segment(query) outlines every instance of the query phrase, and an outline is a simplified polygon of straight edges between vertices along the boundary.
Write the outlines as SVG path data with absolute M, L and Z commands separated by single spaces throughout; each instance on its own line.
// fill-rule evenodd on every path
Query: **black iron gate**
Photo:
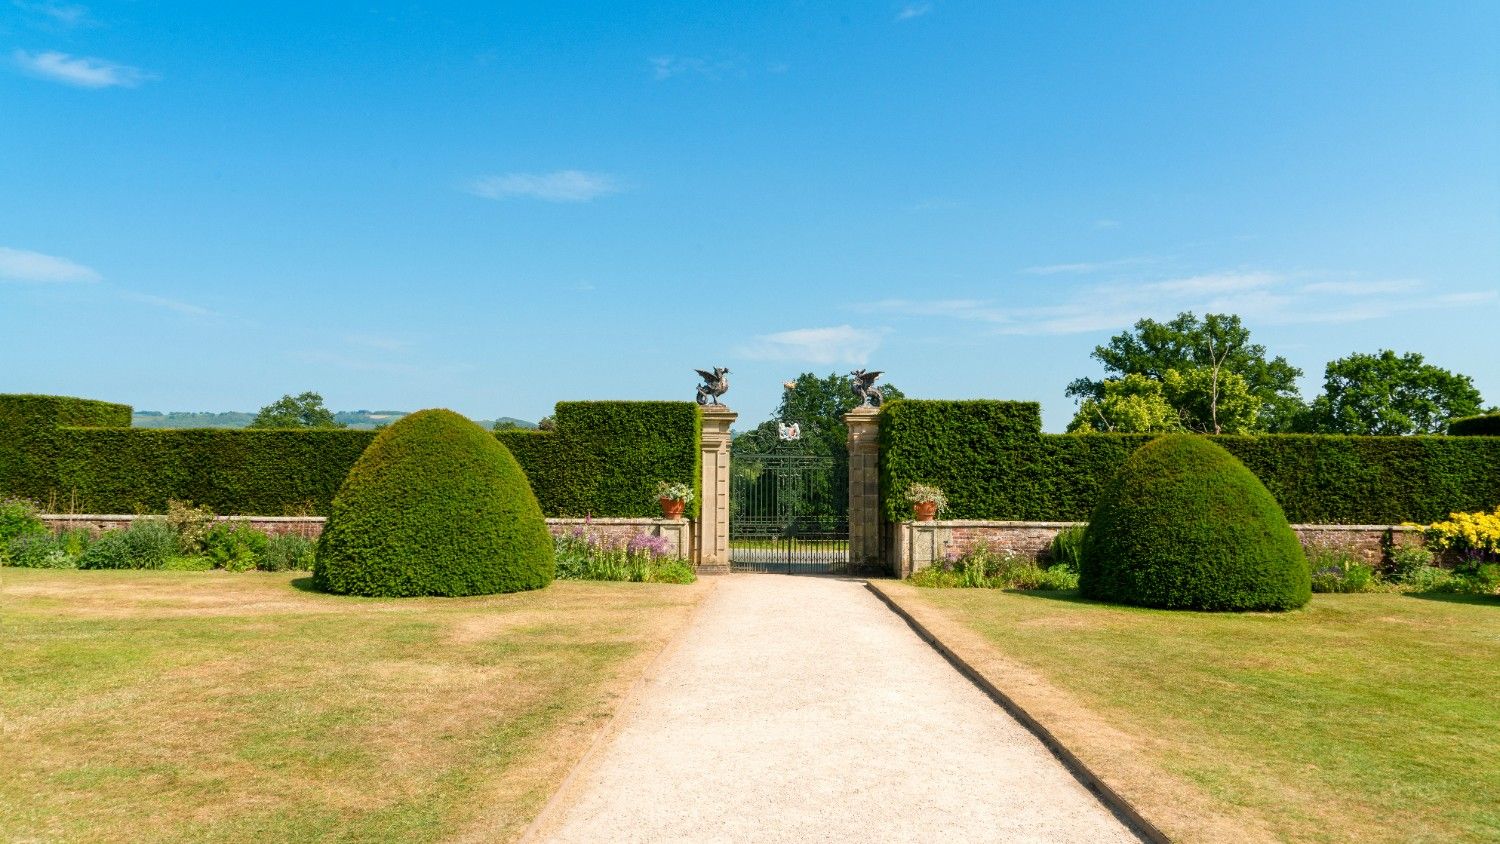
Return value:
M 850 569 L 846 469 L 833 458 L 795 453 L 743 453 L 731 451 L 730 530 L 730 555 L 732 571 L 795 573 L 848 573 Z

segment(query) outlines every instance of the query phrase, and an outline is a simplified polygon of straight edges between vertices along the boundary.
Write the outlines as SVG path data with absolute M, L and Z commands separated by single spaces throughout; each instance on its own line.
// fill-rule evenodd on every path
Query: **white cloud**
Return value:
M 1022 273 L 1034 275 L 1075 274 L 1089 274 L 1129 266 L 1147 264 L 1155 262 L 1160 259 L 1147 256 L 1141 256 L 1094 262 L 1066 263 L 1023 268 Z
M 121 297 L 134 301 L 175 312 L 183 315 L 199 317 L 216 316 L 219 315 L 210 309 L 182 301 L 154 295 L 122 290 Z
M 411 348 L 413 344 L 409 341 L 387 336 L 370 334 L 351 334 L 344 337 L 345 342 L 352 346 L 391 352 L 402 351 Z
M 541 174 L 516 173 L 488 176 L 477 179 L 467 187 L 469 193 L 485 198 L 498 200 L 521 197 L 561 203 L 587 202 L 599 197 L 620 192 L 626 187 L 616 178 L 607 174 L 593 173 L 576 170 L 564 170 Z
M 881 343 L 882 332 L 855 328 L 849 325 L 830 327 L 795 329 L 772 334 L 757 336 L 751 343 L 736 350 L 739 356 L 759 360 L 804 362 L 823 365 L 840 363 L 858 365 L 864 365 Z
M 66 259 L 36 252 L 5 247 L 0 247 L 0 281 L 39 282 L 98 282 L 101 278 L 100 274 L 91 268 Z
M 710 79 L 717 80 L 729 75 L 744 75 L 743 65 L 742 61 L 731 59 L 712 59 L 671 55 L 661 55 L 648 58 L 654 78 L 659 81 L 686 74 L 701 76 Z M 771 73 L 785 72 L 784 64 L 779 71 L 774 65 L 768 69 Z
M 19 66 L 32 75 L 74 86 L 86 88 L 133 87 L 157 77 L 137 68 L 113 63 L 99 58 L 79 57 L 56 51 L 33 53 L 23 50 L 16 50 L 12 56 Z
M 72 28 L 93 23 L 85 6 L 50 2 L 23 2 L 23 0 L 15 0 L 14 5 L 24 11 L 43 16 L 51 23 L 63 28 Z
M 899 22 L 913 19 L 927 15 L 934 9 L 931 3 L 909 3 L 901 8 L 896 15 L 895 20 Z
M 1336 323 L 1385 318 L 1411 311 L 1466 307 L 1500 298 L 1500 293 L 1491 291 L 1417 296 L 1424 288 L 1419 282 L 1404 280 L 1344 280 L 1303 283 L 1302 275 L 1238 270 L 1137 283 L 1116 281 L 1078 287 L 1056 304 L 1012 308 L 986 299 L 886 300 L 860 307 L 861 311 L 913 317 L 932 317 L 989 324 L 997 334 L 1056 335 L 1126 328 L 1142 317 L 1166 319 L 1182 311 L 1234 313 L 1259 323 L 1280 324 Z

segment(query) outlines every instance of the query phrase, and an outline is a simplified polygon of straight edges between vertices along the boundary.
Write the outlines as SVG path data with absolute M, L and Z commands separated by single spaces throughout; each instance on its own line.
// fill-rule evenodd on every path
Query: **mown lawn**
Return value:
M 304 574 L 0 570 L 0 841 L 362 841 L 509 840 L 520 834 L 659 647 L 679 630 L 708 586 L 561 582 L 538 592 L 480 598 L 380 600 L 330 596 L 306 591 Z
M 1144 610 L 1090 603 L 1066 595 L 973 589 L 922 589 L 892 583 L 891 592 L 984 669 L 1177 840 L 1414 841 L 1500 841 L 1500 598 L 1387 594 L 1315 595 L 1307 609 L 1281 614 L 1217 614 Z

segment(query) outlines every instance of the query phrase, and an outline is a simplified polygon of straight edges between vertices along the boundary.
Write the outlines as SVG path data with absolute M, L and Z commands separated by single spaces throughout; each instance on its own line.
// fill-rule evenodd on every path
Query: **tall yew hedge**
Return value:
M 886 404 L 881 417 L 881 491 L 887 519 L 908 520 L 911 512 L 899 494 L 912 482 L 936 483 L 948 496 L 951 519 L 1024 520 L 1087 520 L 1102 487 L 1136 449 L 1154 437 L 1134 434 L 1042 434 L 1039 405 L 1032 402 L 900 400 Z M 1260 435 L 1209 437 L 1245 464 L 1278 500 L 1290 521 L 1300 523 L 1375 524 L 1435 521 L 1454 511 L 1492 509 L 1500 500 L 1500 437 Z
M 18 495 L 82 512 L 163 512 L 169 498 L 190 500 L 224 514 L 328 514 L 329 505 L 351 467 L 377 434 L 369 431 L 321 430 L 132 429 L 130 406 L 65 397 L 0 395 L 0 496 Z M 560 402 L 556 408 L 556 432 L 513 430 L 494 433 L 525 471 L 544 513 L 551 516 L 594 516 L 617 517 L 660 515 L 654 490 L 658 480 L 699 485 L 700 411 L 693 402 Z

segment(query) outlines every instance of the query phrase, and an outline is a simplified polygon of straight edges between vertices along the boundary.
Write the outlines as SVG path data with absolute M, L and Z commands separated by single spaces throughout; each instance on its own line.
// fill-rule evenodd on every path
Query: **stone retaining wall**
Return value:
M 1018 554 L 1041 560 L 1045 555 L 1055 534 L 1079 522 L 950 521 L 904 522 L 894 526 L 893 574 L 902 578 L 949 555 L 958 555 L 977 545 L 986 544 L 997 551 Z M 1322 547 L 1353 551 L 1373 565 L 1381 564 L 1390 545 L 1421 544 L 1421 531 L 1415 528 L 1385 525 L 1291 525 L 1307 550 Z
M 612 518 L 578 519 L 548 518 L 548 529 L 555 535 L 580 531 L 599 537 L 607 545 L 622 545 L 641 533 L 668 538 L 669 555 L 688 556 L 692 547 L 692 523 L 686 519 Z M 96 536 L 106 531 L 127 529 L 136 518 L 161 518 L 120 514 L 88 514 L 80 515 L 46 514 L 40 517 L 52 531 L 83 528 Z M 315 540 L 322 532 L 325 517 L 309 516 L 304 517 L 218 516 L 217 521 L 246 523 L 268 534 L 296 533 Z

